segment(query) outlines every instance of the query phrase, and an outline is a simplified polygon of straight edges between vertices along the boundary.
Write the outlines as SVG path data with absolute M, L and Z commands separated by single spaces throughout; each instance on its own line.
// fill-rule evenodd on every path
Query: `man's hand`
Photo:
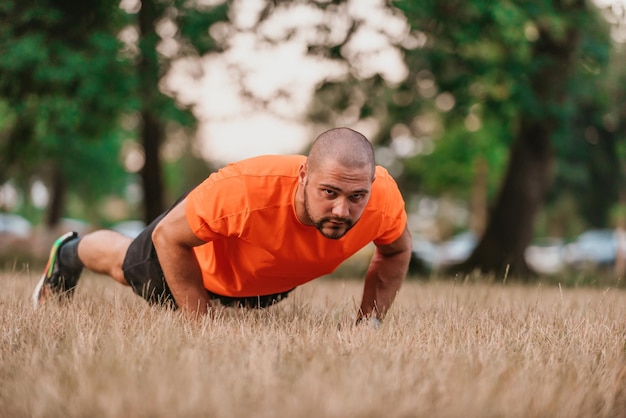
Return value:
M 373 317 L 359 317 L 356 322 L 356 325 L 363 326 L 374 329 L 379 329 L 382 324 L 382 321 L 376 317 L 371 316 Z
M 173 208 L 156 227 L 153 233 L 152 238 L 165 279 L 177 304 L 185 315 L 192 318 L 208 312 L 210 298 L 203 284 L 202 275 L 192 247 L 205 243 L 195 236 L 187 222 L 185 213 L 186 198 Z
M 411 236 L 406 226 L 403 234 L 392 244 L 377 246 L 366 275 L 362 302 L 357 318 L 357 323 L 366 320 L 376 319 L 378 326 L 392 304 L 408 271 L 412 248 Z

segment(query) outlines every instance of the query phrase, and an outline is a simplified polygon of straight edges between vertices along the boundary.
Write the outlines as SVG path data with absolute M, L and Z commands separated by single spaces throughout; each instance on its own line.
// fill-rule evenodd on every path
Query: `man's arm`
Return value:
M 186 219 L 185 212 L 186 198 L 173 208 L 162 220 L 155 229 L 152 236 L 153 241 L 166 281 L 177 304 L 185 315 L 192 318 L 207 313 L 210 299 L 207 292 L 204 288 L 201 271 L 192 248 L 205 243 L 195 236 Z
M 357 318 L 357 322 L 365 318 L 374 318 L 382 320 L 395 298 L 408 271 L 412 248 L 411 235 L 405 226 L 405 231 L 397 240 L 390 244 L 377 246 L 368 270 L 366 274 L 362 302 Z

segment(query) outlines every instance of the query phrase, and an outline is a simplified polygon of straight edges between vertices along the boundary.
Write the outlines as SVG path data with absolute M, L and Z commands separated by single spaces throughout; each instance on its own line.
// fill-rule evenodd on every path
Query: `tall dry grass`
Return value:
M 149 307 L 127 289 L 98 276 L 86 274 L 72 304 L 33 311 L 28 298 L 37 278 L 31 273 L 0 273 L 0 316 L 2 335 L 0 346 L 0 417 L 613 417 L 626 416 L 626 293 L 616 289 L 560 289 L 556 287 L 407 281 L 384 325 L 379 329 L 351 326 L 362 289 L 360 280 L 318 281 L 303 287 L 279 305 L 265 311 L 219 310 L 214 318 L 191 323 L 172 312 Z

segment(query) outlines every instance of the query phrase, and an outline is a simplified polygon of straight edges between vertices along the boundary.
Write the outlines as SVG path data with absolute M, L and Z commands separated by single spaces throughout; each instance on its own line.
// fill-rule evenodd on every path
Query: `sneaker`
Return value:
M 66 243 L 79 235 L 75 232 L 68 232 L 56 240 L 52 246 L 49 258 L 45 269 L 32 295 L 32 300 L 35 307 L 39 306 L 54 298 L 65 298 L 69 299 L 72 297 L 82 270 L 77 272 L 73 272 L 63 268 L 60 263 L 59 256 L 61 247 Z

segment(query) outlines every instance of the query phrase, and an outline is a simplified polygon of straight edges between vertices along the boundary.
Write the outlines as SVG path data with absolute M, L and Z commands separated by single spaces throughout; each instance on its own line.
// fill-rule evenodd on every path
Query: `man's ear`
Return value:
M 307 167 L 306 162 L 305 162 L 301 164 L 298 175 L 298 180 L 300 185 L 304 186 L 306 183 L 307 171 Z

